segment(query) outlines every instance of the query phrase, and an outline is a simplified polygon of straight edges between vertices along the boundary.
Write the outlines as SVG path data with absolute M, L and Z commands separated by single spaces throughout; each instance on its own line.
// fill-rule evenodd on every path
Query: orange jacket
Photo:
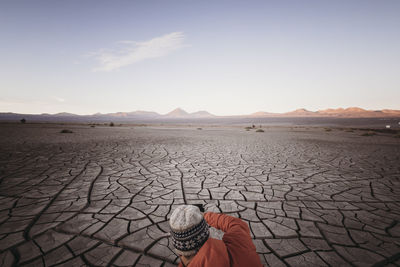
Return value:
M 238 218 L 222 214 L 218 214 L 211 212 L 204 213 L 204 218 L 210 226 L 223 231 L 224 235 L 222 241 L 210 237 L 191 261 L 187 267 L 223 267 L 227 266 L 238 267 L 245 267 L 249 266 L 256 267 L 262 266 L 259 256 L 250 236 L 249 226 L 245 222 Z M 179 263 L 178 267 L 183 267 L 182 263 Z

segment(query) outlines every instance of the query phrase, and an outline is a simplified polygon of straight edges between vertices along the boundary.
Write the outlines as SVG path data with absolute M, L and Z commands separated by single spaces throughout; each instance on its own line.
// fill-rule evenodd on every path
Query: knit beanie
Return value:
M 188 256 L 194 255 L 209 238 L 209 227 L 204 218 L 198 207 L 191 205 L 182 205 L 175 209 L 172 214 L 169 221 L 170 226 L 171 230 L 171 234 L 173 245 L 177 254 L 179 255 Z

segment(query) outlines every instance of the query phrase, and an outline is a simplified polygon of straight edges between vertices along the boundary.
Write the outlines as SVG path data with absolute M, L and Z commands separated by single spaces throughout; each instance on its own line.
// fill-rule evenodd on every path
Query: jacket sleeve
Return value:
M 204 213 L 204 218 L 210 226 L 223 231 L 224 232 L 223 241 L 226 245 L 229 251 L 234 262 L 240 265 L 236 266 L 243 266 L 240 264 L 246 262 L 246 265 L 242 265 L 245 266 L 262 266 L 258 255 L 255 247 L 253 243 L 250 235 L 250 231 L 248 225 L 243 221 L 241 219 L 230 216 L 223 214 L 219 214 L 211 212 Z
M 250 232 L 248 227 L 246 223 L 240 219 L 228 215 L 215 213 L 211 212 L 204 213 L 204 217 L 207 222 L 210 226 L 223 231 L 225 234 L 229 234 L 234 232 L 237 233 L 244 234 L 250 238 Z

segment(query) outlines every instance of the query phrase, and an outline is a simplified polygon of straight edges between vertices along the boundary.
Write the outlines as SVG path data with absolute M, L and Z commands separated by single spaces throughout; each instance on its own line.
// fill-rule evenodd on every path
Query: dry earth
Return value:
M 316 128 L 267 128 L 263 134 L 241 128 L 206 128 L 200 131 L 195 128 L 105 127 L 40 125 L 4 125 L 0 129 L 0 265 L 58 266 L 174 266 L 178 260 L 170 248 L 168 218 L 176 205 L 187 203 L 205 203 L 206 210 L 226 213 L 239 217 L 248 222 L 255 245 L 263 263 L 270 266 L 400 266 L 400 141 L 392 136 L 360 136 L 360 132 L 328 131 Z M 74 132 L 69 134 L 59 133 L 66 126 Z

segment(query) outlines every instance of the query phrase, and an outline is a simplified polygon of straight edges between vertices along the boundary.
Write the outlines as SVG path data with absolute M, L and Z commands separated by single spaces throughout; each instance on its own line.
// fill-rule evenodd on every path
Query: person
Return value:
M 174 210 L 169 220 L 171 231 L 171 239 L 176 253 L 181 259 L 178 267 L 197 267 L 201 266 L 208 267 L 222 267 L 226 266 L 239 267 L 258 267 L 262 265 L 258 254 L 250 236 L 250 231 L 247 223 L 238 218 L 222 214 L 207 212 L 203 214 L 197 206 L 189 205 L 181 205 Z M 210 226 L 223 231 L 224 233 L 222 240 L 220 240 L 209 237 L 209 228 Z

